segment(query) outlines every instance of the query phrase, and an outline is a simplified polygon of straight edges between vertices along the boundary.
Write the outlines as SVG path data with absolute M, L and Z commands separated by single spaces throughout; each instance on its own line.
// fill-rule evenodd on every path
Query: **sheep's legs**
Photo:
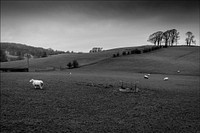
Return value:
M 40 86 L 40 88 L 41 90 L 43 86 L 42 85 L 38 85 Z

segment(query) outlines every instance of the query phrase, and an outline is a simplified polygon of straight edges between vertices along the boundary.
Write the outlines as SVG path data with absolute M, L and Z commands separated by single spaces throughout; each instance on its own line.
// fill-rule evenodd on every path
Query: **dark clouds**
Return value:
M 64 49 L 66 44 L 80 48 L 80 44 L 85 44 L 85 48 L 90 43 L 115 44 L 124 44 L 124 45 L 132 43 L 145 44 L 149 34 L 156 31 L 161 30 L 163 31 L 169 29 L 176 28 L 184 34 L 188 30 L 200 34 L 196 31 L 199 29 L 199 1 L 184 1 L 160 0 L 146 1 L 142 0 L 124 1 L 99 1 L 63 1 L 61 0 L 57 1 L 51 0 L 35 1 L 29 0 L 27 1 L 1 1 L 1 26 L 2 40 L 9 41 L 16 41 L 26 43 L 48 44 L 51 43 L 58 44 L 54 47 L 61 47 L 58 49 Z
M 199 7 L 198 5 L 198 1 L 142 1 L 22 1 L 16 2 L 18 1 L 12 2 L 11 1 L 5 2 L 6 1 L 2 2 L 2 13 L 8 15 L 14 16 L 19 15 L 19 16 L 28 15 L 45 15 L 51 13 L 57 13 L 59 16 L 59 12 L 67 11 L 65 12 L 67 13 L 77 13 L 87 15 L 91 17 L 95 17 L 100 19 L 115 18 L 119 18 L 119 17 L 128 19 L 131 18 L 136 17 L 134 18 L 151 17 L 161 15 L 168 17 L 172 16 L 172 18 L 174 14 L 184 14 L 187 16 L 191 15 L 198 11 Z

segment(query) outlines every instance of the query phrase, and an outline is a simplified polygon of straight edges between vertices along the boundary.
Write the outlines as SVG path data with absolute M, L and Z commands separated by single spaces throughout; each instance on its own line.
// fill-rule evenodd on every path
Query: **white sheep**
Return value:
M 180 73 L 180 70 L 178 70 L 177 73 Z
M 147 79 L 149 78 L 148 75 L 144 75 L 144 78 Z
M 147 76 L 150 76 L 150 74 L 147 74 Z
M 35 88 L 36 88 L 40 87 L 38 88 L 42 89 L 44 84 L 42 80 L 36 80 L 32 79 L 28 82 L 31 82 Z
M 170 78 L 166 77 L 165 76 L 164 81 L 166 81 Z

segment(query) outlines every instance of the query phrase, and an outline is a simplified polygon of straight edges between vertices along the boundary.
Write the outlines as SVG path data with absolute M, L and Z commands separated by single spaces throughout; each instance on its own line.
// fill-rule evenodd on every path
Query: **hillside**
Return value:
M 144 73 L 154 73 L 173 74 L 177 74 L 177 70 L 181 71 L 182 72 L 178 74 L 191 75 L 200 75 L 199 65 L 200 57 L 200 47 L 168 47 L 170 48 L 165 48 L 155 51 L 153 51 L 149 53 L 145 53 L 137 55 L 130 55 L 124 56 L 117 58 L 113 58 L 102 61 L 96 64 L 81 69 L 89 70 L 104 71 L 108 71 L 119 72 L 121 71 L 131 73 L 131 72 Z
M 73 60 L 77 60 L 82 67 L 71 71 L 85 71 L 98 72 L 105 71 L 122 72 L 126 72 L 131 73 L 129 72 L 146 73 L 154 73 L 173 74 L 177 74 L 177 70 L 181 70 L 180 74 L 189 75 L 200 75 L 199 68 L 199 59 L 200 61 L 199 52 L 199 47 L 173 47 L 165 48 L 147 53 L 139 54 L 134 54 L 113 58 L 112 55 L 118 52 L 121 54 L 123 50 L 129 50 L 135 48 L 133 47 L 129 48 L 123 48 L 113 49 L 98 53 L 66 54 L 53 55 L 45 58 L 30 59 L 30 70 L 33 71 L 36 69 L 44 69 L 50 67 L 55 67 L 58 69 L 61 67 L 66 67 L 67 63 Z M 20 61 L 17 61 L 1 63 L 1 67 L 25 67 L 27 63 L 25 59 Z M 137 48 L 140 49 L 144 48 L 144 46 Z
M 50 67 L 54 67 L 58 69 L 61 67 L 66 67 L 67 63 L 73 61 L 73 60 L 77 60 L 81 66 L 91 64 L 93 64 L 106 59 L 111 58 L 112 58 L 112 55 L 117 53 L 118 51 L 121 55 L 122 51 L 133 49 L 136 47 L 128 47 L 130 48 L 119 48 L 108 50 L 102 52 L 92 53 L 77 53 L 63 54 L 53 55 L 43 58 L 38 58 L 30 59 L 30 69 L 34 71 L 36 69 L 44 69 Z M 27 60 L 21 60 L 19 61 L 5 62 L 1 63 L 1 67 L 26 67 L 27 65 Z M 144 46 L 140 46 L 142 47 L 137 47 L 139 49 L 143 48 Z M 145 46 L 147 47 L 149 47 L 150 46 Z
M 45 57 L 49 55 L 53 55 L 57 54 L 64 53 L 63 51 L 57 51 L 56 49 L 56 51 L 50 48 L 48 49 L 43 48 L 39 47 L 35 47 L 24 44 L 16 43 L 1 42 L 0 45 L 2 52 L 5 52 L 7 56 L 8 60 L 17 60 L 17 59 L 19 56 L 22 60 L 24 57 L 24 55 L 28 53 L 35 57 L 39 58 L 40 57 Z

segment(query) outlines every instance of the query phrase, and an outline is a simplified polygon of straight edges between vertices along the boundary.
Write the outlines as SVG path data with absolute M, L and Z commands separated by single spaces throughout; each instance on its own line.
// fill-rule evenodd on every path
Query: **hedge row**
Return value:
M 136 54 L 140 54 L 149 52 L 162 48 L 162 46 L 152 46 L 152 47 L 141 49 L 143 50 L 135 49 L 134 49 L 130 51 L 123 51 L 122 53 L 123 57 L 125 55 Z M 117 54 L 113 54 L 113 57 L 119 57 L 120 56 L 119 51 Z

